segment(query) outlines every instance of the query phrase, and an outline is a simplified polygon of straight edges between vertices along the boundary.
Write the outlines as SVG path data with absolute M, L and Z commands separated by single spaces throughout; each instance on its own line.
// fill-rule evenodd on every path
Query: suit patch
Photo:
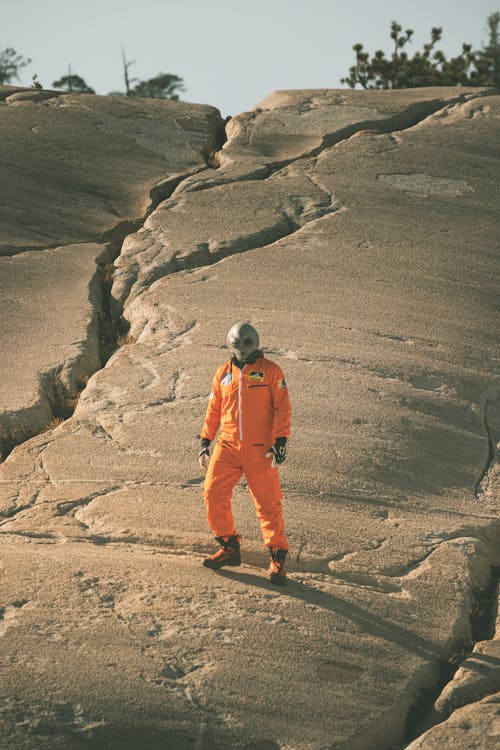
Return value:
M 231 372 L 227 372 L 221 380 L 221 384 L 224 385 L 228 385 L 232 383 L 232 374 Z
M 262 381 L 264 378 L 264 372 L 252 371 L 250 371 L 249 376 L 249 380 L 253 380 Z
M 285 379 L 281 379 L 277 381 L 277 387 L 281 389 L 282 388 L 286 388 L 287 386 L 286 381 Z

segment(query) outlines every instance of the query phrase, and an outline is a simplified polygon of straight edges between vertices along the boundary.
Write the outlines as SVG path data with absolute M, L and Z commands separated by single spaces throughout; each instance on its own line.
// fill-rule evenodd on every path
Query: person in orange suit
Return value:
M 240 537 L 235 528 L 231 505 L 233 488 L 244 473 L 259 518 L 265 546 L 269 549 L 271 581 L 278 584 L 286 583 L 285 560 L 288 548 L 282 515 L 282 493 L 277 469 L 286 458 L 286 444 L 290 434 L 291 410 L 285 378 L 279 366 L 265 357 L 259 347 L 259 337 L 255 328 L 247 323 L 240 322 L 231 327 L 227 339 L 231 358 L 218 368 L 214 376 L 205 419 L 200 435 L 199 464 L 207 470 L 204 485 L 204 495 L 208 521 L 220 548 L 202 564 L 213 569 L 241 564 Z M 210 446 L 220 427 L 220 434 L 211 458 Z

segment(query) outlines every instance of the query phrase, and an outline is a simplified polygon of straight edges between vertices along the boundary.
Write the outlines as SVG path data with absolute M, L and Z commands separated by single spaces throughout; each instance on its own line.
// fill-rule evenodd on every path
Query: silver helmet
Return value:
M 259 351 L 259 336 L 255 328 L 248 323 L 242 322 L 237 322 L 230 330 L 227 337 L 228 346 L 230 353 L 236 357 L 239 361 L 246 362 L 253 358 Z

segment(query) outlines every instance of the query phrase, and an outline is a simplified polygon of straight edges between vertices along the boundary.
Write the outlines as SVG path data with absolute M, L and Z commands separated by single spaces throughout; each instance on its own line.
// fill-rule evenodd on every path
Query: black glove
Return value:
M 209 448 L 211 441 L 206 438 L 201 438 L 200 443 L 200 448 L 198 456 L 198 459 L 200 467 L 205 469 L 208 467 L 209 459 Z
M 285 461 L 286 457 L 286 445 L 287 439 L 284 437 L 277 437 L 274 444 L 266 454 L 266 458 L 273 455 L 272 466 L 274 467 L 279 466 Z

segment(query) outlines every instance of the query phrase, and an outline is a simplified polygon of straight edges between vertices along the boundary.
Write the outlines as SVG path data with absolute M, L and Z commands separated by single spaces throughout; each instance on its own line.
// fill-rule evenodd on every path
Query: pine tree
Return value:
M 130 92 L 130 96 L 145 98 L 167 99 L 179 101 L 179 92 L 184 91 L 183 80 L 178 75 L 161 73 L 153 78 L 143 81 L 139 81 L 136 85 Z
M 353 48 L 356 54 L 355 64 L 350 68 L 349 76 L 340 80 L 354 89 L 358 84 L 367 89 L 388 89 L 433 86 L 467 85 L 471 82 L 469 71 L 475 60 L 475 55 L 470 44 L 463 43 L 461 53 L 455 57 L 447 59 L 443 52 L 435 47 L 442 37 L 442 28 L 436 27 L 432 28 L 430 41 L 424 45 L 422 52 L 416 52 L 411 58 L 404 48 L 411 42 L 414 31 L 408 28 L 402 33 L 402 26 L 396 21 L 392 21 L 390 35 L 394 45 L 391 58 L 386 58 L 384 51 L 378 49 L 371 58 L 364 50 L 362 44 L 356 44 Z
M 19 79 L 19 70 L 31 63 L 31 59 L 27 58 L 25 59 L 12 48 L 8 47 L 0 50 L 0 84 L 7 84 L 11 83 L 13 79 Z
M 500 11 L 489 15 L 487 21 L 487 28 L 489 35 L 489 43 L 476 53 L 475 65 L 476 69 L 471 75 L 475 85 L 490 86 L 494 86 L 500 89 Z
M 77 75 L 72 73 L 70 65 L 69 67 L 67 75 L 63 76 L 52 84 L 55 89 L 61 89 L 71 92 L 95 94 L 95 91 L 87 85 L 84 79 Z

